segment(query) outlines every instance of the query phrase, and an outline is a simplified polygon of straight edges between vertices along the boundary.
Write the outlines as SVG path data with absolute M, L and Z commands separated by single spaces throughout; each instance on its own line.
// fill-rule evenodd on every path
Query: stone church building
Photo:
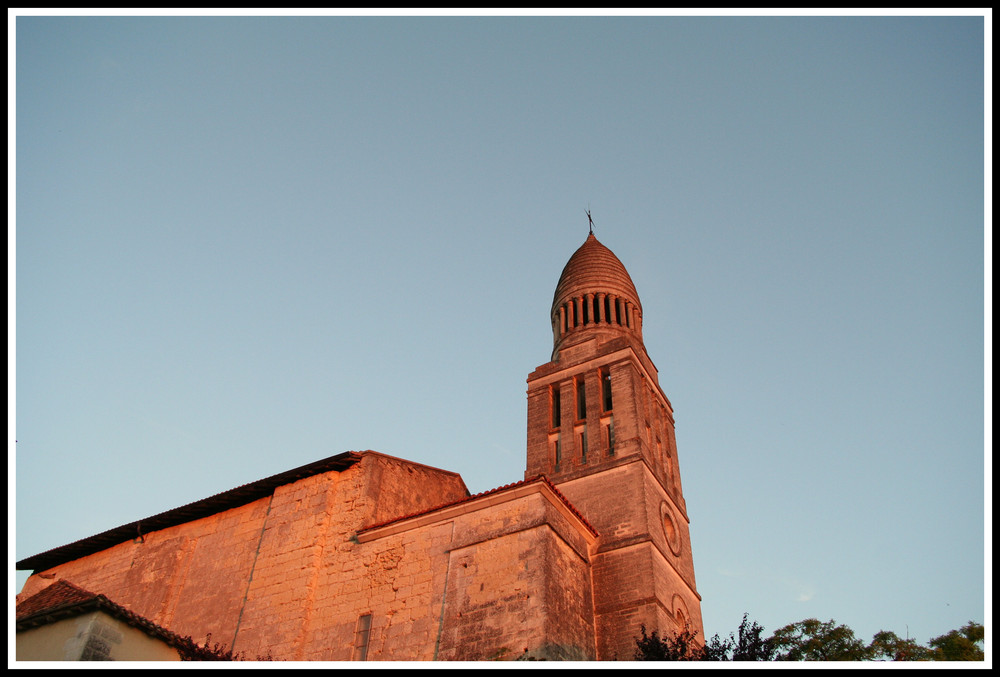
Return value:
M 682 494 L 672 410 L 642 339 L 642 309 L 636 288 L 621 261 L 591 234 L 568 260 L 556 287 L 551 311 L 554 345 L 550 361 L 536 368 L 527 378 L 527 456 L 525 480 L 471 496 L 459 474 L 371 451 L 346 452 L 23 559 L 16 568 L 33 571 L 17 600 L 20 605 L 59 580 L 99 596 L 177 636 L 222 643 L 248 657 L 267 655 L 286 660 L 631 660 L 641 625 L 665 635 L 688 627 L 702 635 L 700 597 L 696 589 L 686 505 Z

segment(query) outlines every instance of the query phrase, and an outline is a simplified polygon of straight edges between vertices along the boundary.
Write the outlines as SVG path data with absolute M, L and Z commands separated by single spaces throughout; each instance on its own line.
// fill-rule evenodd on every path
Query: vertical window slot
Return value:
M 366 661 L 367 657 L 371 626 L 371 614 L 366 614 L 359 617 L 357 625 L 356 637 L 354 649 L 354 660 L 362 661 Z

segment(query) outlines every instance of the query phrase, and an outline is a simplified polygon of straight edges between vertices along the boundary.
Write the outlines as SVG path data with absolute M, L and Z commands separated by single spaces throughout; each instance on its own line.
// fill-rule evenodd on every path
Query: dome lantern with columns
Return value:
M 598 241 L 592 232 L 570 258 L 563 270 L 555 291 L 551 312 L 554 342 L 553 360 L 557 359 L 561 347 L 592 336 L 596 333 L 614 335 L 630 334 L 642 342 L 641 323 L 642 309 L 636 289 L 625 267 L 612 251 Z

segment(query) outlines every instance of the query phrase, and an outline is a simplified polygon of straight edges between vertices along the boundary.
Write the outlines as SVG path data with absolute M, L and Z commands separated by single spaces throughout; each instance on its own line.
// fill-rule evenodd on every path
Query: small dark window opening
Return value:
M 591 305 L 585 297 L 584 297 L 581 304 L 582 308 L 582 320 L 581 324 L 585 325 L 590 323 L 590 317 L 592 309 Z
M 558 468 L 561 462 L 561 441 L 559 437 L 557 437 L 554 443 L 554 452 L 555 464 Z
M 371 627 L 371 614 L 366 614 L 359 617 L 357 628 L 355 646 L 355 660 L 362 661 L 366 661 Z
M 610 374 L 609 370 L 604 370 L 602 373 L 602 391 L 603 399 L 602 397 L 603 411 L 611 411 L 613 407 Z
M 577 419 L 582 420 L 586 418 L 586 399 L 585 382 L 581 379 L 576 382 L 577 408 Z
M 580 431 L 581 461 L 586 464 L 587 458 L 587 437 L 586 430 Z
M 611 313 L 611 301 L 610 297 L 606 296 L 604 298 L 604 319 L 606 323 L 611 323 L 612 314 Z
M 608 422 L 607 427 L 608 449 L 609 455 L 614 455 L 615 446 L 614 429 L 614 424 L 613 420 Z
M 561 424 L 561 399 L 559 386 L 554 386 L 552 390 L 551 401 L 551 405 L 552 409 L 551 413 L 552 427 L 557 429 Z

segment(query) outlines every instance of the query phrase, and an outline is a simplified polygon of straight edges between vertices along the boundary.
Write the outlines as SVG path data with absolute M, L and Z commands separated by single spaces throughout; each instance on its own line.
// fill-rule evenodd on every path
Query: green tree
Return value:
M 636 639 L 635 660 L 694 661 L 767 661 L 773 658 L 774 650 L 769 639 L 762 638 L 763 627 L 755 622 L 749 623 L 745 613 L 735 638 L 731 632 L 728 639 L 723 639 L 717 634 L 703 644 L 699 643 L 696 638 L 697 632 L 692 632 L 688 629 L 668 637 L 659 637 L 657 631 L 653 631 L 651 635 L 647 635 L 645 627 L 641 627 L 642 637 Z
M 777 660 L 806 661 L 860 661 L 877 660 L 900 661 L 984 661 L 983 643 L 985 630 L 981 624 L 971 621 L 959 630 L 953 630 L 929 641 L 929 646 L 921 646 L 911 639 L 902 639 L 893 632 L 882 630 L 875 634 L 870 644 L 866 646 L 846 625 L 838 625 L 832 620 L 823 623 L 815 619 L 809 619 L 780 628 L 770 639 Z
M 851 629 L 844 625 L 838 625 L 832 620 L 823 623 L 816 619 L 808 619 L 784 626 L 775 632 L 770 639 L 776 653 L 775 660 L 798 661 L 862 661 L 871 659 L 871 652 L 864 642 L 856 637 Z
M 668 637 L 660 637 L 657 630 L 648 635 L 644 624 L 641 628 L 642 637 L 635 640 L 637 645 L 634 657 L 635 661 L 696 661 L 703 660 L 705 656 L 704 646 L 696 640 L 697 632 L 686 628 L 681 632 Z
M 955 661 L 981 661 L 985 659 L 984 651 L 981 645 L 984 641 L 984 625 L 971 621 L 958 630 L 953 630 L 941 636 L 931 639 L 929 644 L 932 649 L 930 660 Z
M 245 652 L 235 653 L 224 644 L 211 642 L 211 633 L 207 633 L 203 646 L 198 644 L 189 636 L 184 638 L 189 647 L 187 651 L 183 652 L 180 660 L 185 661 L 276 661 L 269 649 L 266 655 L 258 655 L 252 659 L 247 658 Z
M 869 659 L 874 660 L 901 661 L 912 661 L 927 660 L 931 658 L 932 651 L 926 647 L 921 646 L 911 639 L 901 639 L 893 632 L 884 630 L 875 634 L 869 648 Z
M 903 639 L 891 631 L 878 631 L 868 646 L 847 626 L 838 624 L 833 620 L 822 622 L 816 619 L 808 619 L 784 626 L 767 639 L 763 639 L 763 628 L 744 614 L 738 633 L 722 640 L 717 634 L 703 644 L 697 640 L 696 633 L 688 629 L 668 637 L 660 637 L 655 630 L 649 636 L 642 626 L 642 637 L 636 640 L 635 660 L 688 661 L 919 661 L 984 661 L 984 626 L 974 621 L 931 640 L 926 647 L 909 638 Z
M 749 624 L 746 612 L 745 612 L 735 640 L 731 633 L 729 643 L 732 652 L 731 656 L 721 660 L 744 661 L 769 661 L 774 659 L 776 648 L 769 638 L 763 638 L 764 628 L 755 621 Z

